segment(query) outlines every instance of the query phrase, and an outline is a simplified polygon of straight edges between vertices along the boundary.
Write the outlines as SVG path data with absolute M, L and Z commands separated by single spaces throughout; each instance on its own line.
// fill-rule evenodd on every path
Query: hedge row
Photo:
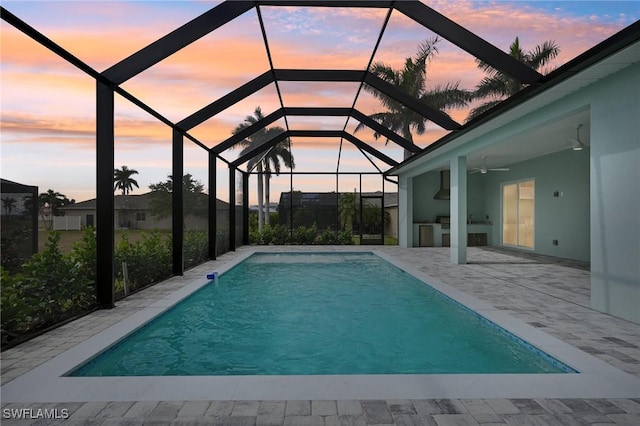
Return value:
M 265 225 L 261 231 L 256 231 L 250 232 L 249 238 L 251 244 L 266 245 L 276 245 L 293 244 L 306 245 L 310 244 L 323 245 L 352 245 L 352 235 L 351 231 L 346 231 L 336 232 L 330 229 L 319 231 L 315 224 L 310 227 L 300 226 L 292 231 L 284 225 L 274 225 L 276 226 Z

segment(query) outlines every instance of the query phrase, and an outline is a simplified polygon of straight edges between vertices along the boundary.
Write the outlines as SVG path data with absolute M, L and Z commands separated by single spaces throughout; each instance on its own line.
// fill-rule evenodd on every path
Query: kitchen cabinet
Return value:
M 419 225 L 419 247 L 434 247 L 434 230 L 433 225 Z
M 450 229 L 443 229 L 441 223 L 423 222 L 415 222 L 413 232 L 413 247 L 450 247 Z M 476 246 L 484 246 L 491 245 L 491 233 L 492 225 L 484 222 L 467 224 L 467 229 L 468 237 L 467 244 L 469 247 Z

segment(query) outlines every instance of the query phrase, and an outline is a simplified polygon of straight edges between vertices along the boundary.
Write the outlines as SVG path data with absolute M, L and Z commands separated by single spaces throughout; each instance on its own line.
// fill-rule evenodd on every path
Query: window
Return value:
M 510 246 L 524 247 L 534 249 L 535 201 L 535 182 L 530 180 L 514 183 L 504 184 L 502 192 L 502 244 Z
M 136 221 L 145 221 L 146 219 L 146 213 L 144 212 L 139 212 L 137 213 L 136 214 Z

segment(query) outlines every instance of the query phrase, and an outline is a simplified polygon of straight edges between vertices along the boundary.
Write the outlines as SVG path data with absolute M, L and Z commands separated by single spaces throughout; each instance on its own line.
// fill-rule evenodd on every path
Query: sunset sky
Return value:
M 95 81 L 45 49 L 4 21 L 0 21 L 1 177 L 40 188 L 40 192 L 52 189 L 80 201 L 95 197 Z M 1 1 L 1 5 L 100 72 L 220 3 L 216 1 Z M 128 81 L 121 86 L 175 123 L 270 69 L 257 13 L 255 8 Z M 551 67 L 557 67 L 640 19 L 639 1 L 441 1 L 423 2 L 506 52 L 517 35 L 525 51 L 553 39 L 562 51 Z M 365 70 L 388 10 L 260 6 L 275 68 L 350 69 Z M 116 95 L 116 168 L 124 164 L 140 172 L 135 177 L 141 187 L 132 193 L 148 192 L 148 185 L 165 179 L 171 172 L 171 129 Z M 230 136 L 232 129 L 259 105 L 265 116 L 281 107 L 274 83 L 193 129 L 191 134 L 210 148 Z M 373 61 L 401 68 L 406 57 L 413 56 L 418 45 L 435 34 L 394 10 Z M 285 106 L 323 106 L 350 107 L 360 86 L 354 83 L 304 83 L 282 82 L 278 84 Z M 462 88 L 473 89 L 483 76 L 471 55 L 442 39 L 437 54 L 428 66 L 428 83 L 431 87 L 459 80 Z M 292 139 L 297 171 L 336 171 L 340 139 Z M 357 123 L 344 117 L 293 117 L 288 120 L 289 129 L 311 129 L 352 130 Z M 188 142 L 185 151 L 185 171 L 206 184 L 207 178 L 207 156 L 204 150 Z M 361 153 L 345 142 L 340 158 L 340 171 L 376 171 Z M 332 191 L 335 187 L 334 177 L 294 177 L 294 189 L 305 191 Z M 372 132 L 362 131 L 356 135 L 398 161 L 402 159 L 402 150 L 373 139 Z M 383 111 L 377 99 L 361 90 L 355 106 L 365 114 Z M 432 124 L 424 135 L 416 136 L 417 143 L 424 147 L 446 133 Z M 289 185 L 289 176 L 274 178 L 272 201 L 277 201 L 277 193 Z M 228 174 L 224 165 L 218 198 L 226 198 Z M 340 191 L 350 191 L 357 186 L 357 178 L 343 178 Z M 368 190 L 380 189 L 380 179 L 364 179 Z M 459 122 L 464 122 L 467 110 L 447 111 Z M 240 150 L 224 151 L 225 159 L 235 160 Z M 285 127 L 283 119 L 273 124 Z

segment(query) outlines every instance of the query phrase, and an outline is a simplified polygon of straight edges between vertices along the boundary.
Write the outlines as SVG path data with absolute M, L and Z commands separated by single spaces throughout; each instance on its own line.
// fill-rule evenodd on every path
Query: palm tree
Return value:
M 284 166 L 292 170 L 295 168 L 295 162 L 292 154 L 288 148 L 288 140 L 286 140 L 277 144 L 267 152 L 263 159 L 265 175 L 265 204 L 266 208 L 265 217 L 265 224 L 269 225 L 270 215 L 270 182 L 272 171 L 278 176 L 281 170 L 281 159 Z M 281 127 L 279 131 L 275 134 L 281 133 Z M 271 129 L 268 129 L 267 132 L 268 134 Z
M 13 210 L 16 206 L 17 204 L 17 200 L 13 198 L 7 197 L 6 198 L 2 198 L 2 205 L 5 212 L 5 215 L 10 215 Z
M 121 190 L 123 195 L 128 194 L 134 187 L 139 188 L 137 181 L 130 176 L 138 174 L 138 170 L 130 169 L 124 164 L 120 169 L 114 169 L 114 190 Z
M 406 58 L 403 69 L 395 70 L 390 66 L 380 62 L 373 64 L 370 72 L 426 105 L 438 110 L 456 107 L 465 107 L 472 98 L 472 93 L 463 89 L 459 89 L 459 82 L 437 85 L 429 90 L 426 86 L 427 74 L 427 65 L 438 51 L 437 46 L 439 39 L 435 37 L 425 41 L 419 46 L 415 57 Z M 365 85 L 365 89 L 381 101 L 382 105 L 387 108 L 386 112 L 375 113 L 369 117 L 413 143 L 412 130 L 421 135 L 425 132 L 426 118 L 403 104 L 369 86 Z M 411 155 L 411 151 L 405 150 L 404 156 L 405 160 Z M 356 132 L 365 126 L 361 122 L 356 128 Z M 375 133 L 373 137 L 378 138 L 381 134 Z
M 474 99 L 490 99 L 478 107 L 472 109 L 467 120 L 468 121 L 487 111 L 505 99 L 513 95 L 523 89 L 525 85 L 480 60 L 475 59 L 479 69 L 486 72 L 487 74 L 476 87 L 474 94 Z M 551 62 L 559 54 L 560 50 L 553 40 L 546 41 L 541 45 L 537 45 L 534 50 L 524 52 L 520 45 L 518 36 L 510 46 L 509 55 L 534 69 L 539 71 L 543 67 Z
M 58 216 L 60 213 L 60 208 L 70 204 L 74 204 L 76 199 L 68 199 L 65 195 L 51 189 L 50 189 L 45 193 L 41 193 L 38 197 L 38 202 L 40 209 L 40 214 L 47 229 L 50 230 L 53 228 L 53 216 Z M 45 211 L 48 210 L 48 220 L 45 220 Z
M 257 181 L 258 209 L 258 227 L 261 232 L 264 223 L 268 224 L 269 206 L 269 182 L 272 172 L 279 176 L 281 168 L 280 159 L 286 167 L 293 169 L 295 166 L 293 156 L 289 150 L 289 139 L 287 138 L 273 147 L 267 152 L 259 155 L 248 161 L 248 169 L 252 169 L 255 167 L 258 173 Z M 239 143 L 240 146 L 245 148 L 240 153 L 241 156 L 272 139 L 272 138 L 285 131 L 282 127 L 277 126 L 261 129 Z M 264 118 L 260 107 L 256 107 L 254 115 L 250 115 L 245 118 L 244 122 L 240 124 L 233 130 L 233 135 L 252 125 Z M 267 208 L 266 223 L 265 220 L 264 202 L 265 200 L 264 192 L 265 192 L 264 176 L 266 176 L 266 198 Z
M 357 202 L 358 200 L 357 196 L 355 192 L 351 193 L 346 193 L 340 194 L 339 199 L 339 207 L 338 215 L 342 228 L 351 232 L 353 231 L 353 223 L 354 219 L 358 217 L 359 207 Z

